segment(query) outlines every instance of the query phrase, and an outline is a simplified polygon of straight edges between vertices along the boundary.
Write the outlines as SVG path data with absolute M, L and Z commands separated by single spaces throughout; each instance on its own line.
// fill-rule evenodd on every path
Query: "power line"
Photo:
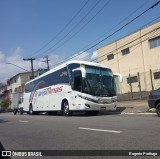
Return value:
M 96 60 L 101 58 L 111 53 L 112 52 L 113 52 L 119 49 L 123 48 L 128 45 L 140 39 L 141 38 L 142 38 L 147 35 L 153 33 L 155 31 L 159 30 L 160 28 L 160 27 L 158 27 L 154 29 L 149 32 L 148 32 L 145 34 L 133 40 L 122 46 L 111 51 L 107 53 L 106 54 L 94 59 L 95 60 L 91 60 L 91 62 L 96 61 Z M 50 66 L 52 67 L 55 66 L 67 61 L 66 59 L 65 61 L 63 61 L 55 65 Z M 131 47 L 138 45 L 139 43 L 137 43 L 132 46 Z M 102 60 L 100 61 L 98 62 L 100 62 L 104 61 Z M 73 58 L 76 57 L 75 55 Z M 145 38 L 144 42 L 146 40 Z M 144 41 L 139 42 L 141 43 L 142 42 Z M 119 53 L 121 53 L 120 51 Z M 116 55 L 115 53 L 114 55 Z
M 84 47 L 84 48 L 88 47 L 93 44 L 93 43 L 97 41 L 103 37 L 114 29 L 121 24 L 127 19 L 135 13 L 140 9 L 143 7 L 145 6 L 143 5 L 145 5 L 149 2 L 151 1 L 149 0 L 148 0 L 141 5 L 134 11 L 127 16 L 118 23 L 108 31 L 95 40 L 91 42 L 91 43 Z M 84 50 L 83 48 L 82 50 Z
M 128 42 L 128 43 L 124 45 L 109 52 L 104 55 L 101 56 L 93 60 L 90 61 L 92 62 L 105 56 L 110 54 L 110 53 L 125 47 L 126 46 L 127 46 L 136 41 L 146 36 L 147 35 L 152 33 L 155 32 L 160 29 L 160 27 L 158 27 L 152 30 L 153 31 L 148 32 L 145 34 L 135 39 L 130 42 Z M 145 39 L 144 40 L 132 45 L 131 47 L 130 45 L 130 48 L 139 44 L 147 40 L 148 38 L 148 37 Z M 117 53 L 114 53 L 114 55 L 121 53 L 121 51 Z M 107 59 L 102 59 L 104 60 L 98 61 L 101 62 L 105 60 Z
M 139 7 L 134 11 L 126 17 L 113 27 L 106 33 L 102 35 L 98 38 L 86 46 L 89 46 L 105 35 L 115 28 L 123 22 L 129 17 L 131 16 L 136 12 L 150 1 L 151 0 L 147 0 L 146 2 L 141 5 L 139 6 L 141 7 Z M 84 53 L 84 51 L 80 51 L 82 52 L 77 55 L 70 57 L 69 57 L 64 61 L 68 61 L 66 60 L 74 58 L 77 56 L 82 55 L 80 54 Z M 54 50 L 54 51 L 60 47 L 66 42 L 67 42 L 73 37 L 74 37 L 75 34 L 77 34 L 76 32 L 73 36 L 68 39 L 61 45 Z M 155 19 L 146 24 L 144 24 L 146 25 L 142 27 L 142 28 L 148 25 L 156 20 L 160 18 L 160 17 L 159 17 Z M 109 4 L 109 1 L 103 6 L 105 7 L 108 2 Z M 88 22 L 86 23 L 88 24 L 92 19 Z M 81 30 L 84 28 L 82 27 L 80 30 Z M 103 8 L 102 6 L 101 11 Z M 82 49 L 80 50 L 85 50 L 83 49 Z M 86 48 L 85 46 L 84 48 Z
M 80 13 L 83 9 L 88 3 L 90 0 L 87 0 L 85 3 L 78 11 L 69 21 L 55 36 L 48 42 L 38 50 L 33 53 L 33 54 L 37 54 L 38 52 L 42 50 L 47 46 L 53 41 L 61 34 L 62 34 L 62 33 L 72 22 Z
M 147 9 L 137 16 L 131 20 L 121 27 L 111 34 L 102 40 L 90 47 L 80 53 L 73 57 L 69 58 L 66 60 L 63 61 L 55 65 L 50 66 L 53 67 L 58 65 L 68 60 L 69 59 L 69 60 L 72 59 L 77 56 L 81 55 L 82 53 L 86 52 L 91 49 L 103 42 L 118 32 L 130 24 L 137 19 L 150 10 L 157 6 L 160 2 L 159 0 L 158 2 L 157 2 Z
M 34 62 L 35 58 L 29 58 L 27 59 L 23 58 L 24 61 L 30 61 L 31 62 L 31 66 L 32 78 L 34 78 L 34 72 L 33 65 L 33 60 Z
M 123 26 L 108 36 L 102 40 L 90 47 L 83 51 L 85 52 L 93 48 L 99 44 L 106 40 L 110 37 L 112 36 L 124 28 L 137 19 L 147 12 L 151 9 L 152 9 L 157 6 L 160 2 L 160 1 L 157 2 L 143 12 L 134 18 Z
M 50 70 L 49 63 L 50 59 L 49 61 L 48 56 L 44 57 L 46 60 L 44 61 L 40 61 L 42 62 L 46 62 L 47 64 L 47 70 Z
M 15 64 L 10 62 L 5 63 L 8 64 L 10 64 L 15 66 L 28 72 L 28 70 L 26 70 L 26 69 Z
M 153 37 L 160 35 L 160 33 L 159 33 L 155 35 L 153 35 L 153 34 L 142 41 L 141 41 L 138 43 L 131 46 L 129 47 L 131 48 L 136 46 L 137 44 L 137 47 L 130 52 L 130 53 L 134 51 L 136 48 L 137 50 L 138 45 L 143 42 Z M 118 62 L 128 56 L 123 56 L 120 58 L 115 62 L 108 66 L 109 67 L 114 64 Z M 136 70 L 140 68 L 141 68 L 143 67 L 139 67 L 137 68 L 133 68 Z M 102 60 L 98 62 L 101 62 L 107 60 L 105 59 Z M 118 53 L 113 54 L 116 55 L 122 52 L 118 52 Z M 156 29 L 155 33 L 157 31 Z M 122 71 L 125 72 L 126 72 L 126 71 Z M 133 69 L 132 68 L 132 70 L 133 70 Z M 127 71 L 127 72 L 128 72 L 129 71 Z M 122 73 L 122 72 L 121 71 L 121 73 Z
M 98 15 L 109 3 L 111 0 L 108 0 L 99 10 L 90 20 L 86 23 L 75 33 L 69 38 L 64 41 L 61 45 L 57 47 L 53 50 L 51 51 L 54 51 L 58 49 L 68 42 L 74 37 L 84 28 Z
M 57 42 L 51 47 L 44 51 L 43 53 L 39 54 L 40 55 L 44 54 L 45 53 L 50 50 L 57 45 L 62 41 L 72 32 L 77 28 L 78 25 L 79 27 L 80 22 L 81 24 L 83 20 L 86 19 L 86 18 L 96 7 L 101 1 L 102 0 L 98 0 L 94 5 L 81 19 L 78 23 L 75 23 L 77 24 L 73 26 L 66 35 L 65 35 Z
M 151 38 L 153 36 L 149 36 L 151 37 L 147 38 L 140 42 L 134 45 L 130 46 L 130 48 L 131 48 L 137 45 L 137 47 L 129 53 L 133 52 L 136 48 L 137 50 L 138 45 L 143 42 Z M 124 58 L 128 56 L 123 56 L 119 59 L 117 60 L 119 61 L 123 58 Z M 119 53 L 115 53 L 114 55 L 116 55 L 122 52 L 117 52 Z M 110 65 L 110 66 L 116 63 L 118 62 L 115 62 Z M 100 61 L 101 63 L 103 61 L 107 59 L 105 59 Z M 156 36 L 160 34 L 159 32 L 157 35 L 156 33 Z M 155 36 L 155 35 L 154 34 L 154 36 Z

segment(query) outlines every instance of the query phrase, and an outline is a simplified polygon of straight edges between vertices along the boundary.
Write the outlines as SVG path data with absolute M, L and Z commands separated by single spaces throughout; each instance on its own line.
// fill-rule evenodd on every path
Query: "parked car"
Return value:
M 148 104 L 150 108 L 151 110 L 151 108 L 155 108 L 156 110 L 157 115 L 160 117 L 160 88 L 156 89 L 158 90 L 154 90 L 150 91 L 148 100 Z

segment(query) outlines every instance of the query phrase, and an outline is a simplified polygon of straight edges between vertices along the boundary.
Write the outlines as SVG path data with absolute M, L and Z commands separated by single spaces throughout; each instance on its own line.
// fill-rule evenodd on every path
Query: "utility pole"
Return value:
M 33 65 L 33 60 L 35 60 L 35 58 L 29 58 L 27 59 L 23 58 L 24 61 L 30 61 L 31 62 L 31 66 L 32 78 L 34 78 L 34 74 Z
M 43 57 L 47 60 L 41 62 L 46 62 L 47 63 L 47 67 L 48 71 L 50 70 L 49 63 L 50 59 L 49 61 L 48 56 Z

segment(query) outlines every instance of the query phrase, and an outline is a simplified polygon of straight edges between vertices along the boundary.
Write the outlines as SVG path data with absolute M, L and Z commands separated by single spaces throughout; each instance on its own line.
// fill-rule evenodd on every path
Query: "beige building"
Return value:
M 10 99 L 12 99 L 13 92 L 14 93 L 23 93 L 24 91 L 24 87 L 25 83 L 32 79 L 32 73 L 30 72 L 26 72 L 22 73 L 19 73 L 16 75 L 7 80 L 7 91 Z M 36 77 L 38 76 L 38 72 L 36 70 L 34 73 L 35 78 Z
M 160 86 L 160 21 L 155 23 L 137 31 L 120 39 L 113 42 L 99 49 L 98 50 L 98 62 L 105 65 L 109 67 L 113 70 L 114 73 L 119 73 L 122 75 L 123 79 L 121 83 L 120 84 L 120 94 L 131 94 L 131 92 L 133 92 L 131 96 L 134 98 L 134 92 L 138 92 L 140 97 L 143 97 L 145 92 L 147 92 L 153 89 L 159 88 Z
M 25 83 L 32 79 L 32 73 L 30 72 L 23 72 L 25 73 L 20 73 L 14 76 L 7 80 L 7 90 L 9 91 L 9 95 L 10 94 L 18 92 L 23 92 L 23 88 Z M 37 72 L 34 73 L 35 77 L 38 76 Z

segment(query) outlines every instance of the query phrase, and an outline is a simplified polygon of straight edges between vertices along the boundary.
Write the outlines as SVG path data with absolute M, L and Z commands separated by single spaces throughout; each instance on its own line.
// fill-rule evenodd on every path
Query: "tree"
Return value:
M 1 101 L 0 105 L 3 110 L 7 110 L 9 108 L 10 100 L 4 100 L 2 101 Z

